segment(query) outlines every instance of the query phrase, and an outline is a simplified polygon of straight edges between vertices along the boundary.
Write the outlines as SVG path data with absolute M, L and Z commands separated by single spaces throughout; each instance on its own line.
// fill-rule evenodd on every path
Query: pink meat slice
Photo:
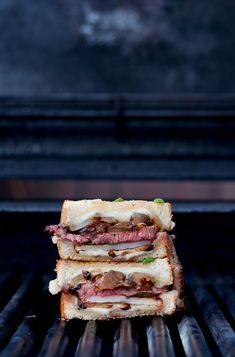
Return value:
M 91 243 L 95 245 L 104 244 L 112 244 L 130 242 L 136 242 L 144 240 L 151 240 L 155 239 L 158 230 L 156 226 L 145 226 L 138 230 L 134 231 L 125 231 L 117 233 L 101 233 L 93 234 L 89 233 L 75 234 L 68 232 L 62 227 L 59 225 L 50 226 L 46 227 L 46 231 L 50 234 L 54 234 L 61 239 L 65 239 L 77 244 L 84 244 Z
M 111 290 L 97 290 L 93 284 L 83 284 L 81 288 L 77 291 L 79 298 L 82 302 L 85 302 L 89 297 L 94 296 L 99 296 L 104 297 L 108 296 L 121 295 L 127 297 L 135 296 L 137 293 L 144 292 L 142 291 L 144 290 L 139 290 L 137 287 L 131 288 L 118 287 Z M 167 287 L 160 288 L 152 287 L 152 289 L 148 291 L 144 291 L 145 292 L 152 293 L 157 295 L 163 293 L 167 291 Z

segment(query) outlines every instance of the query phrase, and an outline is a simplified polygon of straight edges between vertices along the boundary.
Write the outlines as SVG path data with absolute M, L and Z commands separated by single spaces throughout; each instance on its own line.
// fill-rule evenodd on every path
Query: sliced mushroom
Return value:
M 73 233 L 77 234 L 88 233 L 94 234 L 95 233 L 104 233 L 107 231 L 108 227 L 108 223 L 103 220 L 99 217 L 94 217 L 92 221 L 93 222 L 90 222 L 85 226 L 78 230 L 73 232 Z
M 108 252 L 108 255 L 113 258 L 115 258 L 117 256 L 115 251 L 113 250 L 112 250 Z
M 129 223 L 127 222 L 119 222 L 119 223 L 112 225 L 108 227 L 108 232 L 113 233 L 113 234 L 122 232 L 126 231 L 130 231 L 131 228 Z
M 85 283 L 86 281 L 83 275 L 81 274 L 79 274 L 79 275 L 72 278 L 69 283 L 69 287 L 72 288 L 73 288 L 78 285 L 81 284 Z
M 143 273 L 134 272 L 134 273 L 128 275 L 127 279 L 130 283 L 134 283 L 136 285 L 141 289 L 146 290 L 150 290 L 154 284 L 153 283 L 150 277 Z
M 133 214 L 130 219 L 131 224 L 135 226 L 136 225 L 140 225 L 138 224 L 144 223 L 146 225 L 152 225 L 152 221 L 148 215 L 136 212 L 136 213 Z
M 106 272 L 100 276 L 100 275 L 95 278 L 95 287 L 100 290 L 111 290 L 119 286 L 123 283 L 125 279 L 125 275 L 122 273 L 117 271 L 111 270 L 108 272 Z
M 90 224 L 78 230 L 72 232 L 75 234 L 90 233 L 95 233 L 96 229 L 94 225 L 92 224 Z
M 101 217 L 101 221 L 109 224 L 114 224 L 118 223 L 117 219 L 116 219 L 113 217 Z
M 100 220 L 98 221 L 97 221 L 95 225 L 95 229 L 96 233 L 106 233 L 108 230 L 108 224 L 104 222 L 101 222 Z

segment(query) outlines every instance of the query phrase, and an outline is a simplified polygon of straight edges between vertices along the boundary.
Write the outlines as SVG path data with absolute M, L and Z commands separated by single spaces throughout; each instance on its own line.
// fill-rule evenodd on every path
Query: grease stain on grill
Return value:
M 228 279 L 212 277 L 201 279 L 195 274 L 189 280 L 192 287 L 186 286 L 189 305 L 187 312 L 169 317 L 146 317 L 121 320 L 101 321 L 90 321 L 74 320 L 67 322 L 59 318 L 59 297 L 51 296 L 48 291 L 48 285 L 49 275 L 40 276 L 33 274 L 14 274 L 2 272 L 0 279 L 0 287 L 12 287 L 7 290 L 6 296 L 0 296 L 0 323 L 1 327 L 0 334 L 1 349 L 0 356 L 57 356 L 106 357 L 110 356 L 117 357 L 147 356 L 152 357 L 158 356 L 162 357 L 185 356 L 233 356 L 235 349 L 234 316 L 234 302 L 232 296 L 234 292 L 234 276 Z M 207 281 L 212 281 L 213 285 L 207 285 Z

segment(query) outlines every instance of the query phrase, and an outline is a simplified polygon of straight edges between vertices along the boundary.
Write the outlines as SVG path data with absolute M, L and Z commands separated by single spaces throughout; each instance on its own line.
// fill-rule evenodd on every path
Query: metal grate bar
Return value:
M 34 284 L 36 280 L 34 274 L 30 274 L 24 278 L 24 282 L 22 284 L 17 290 L 8 303 L 4 308 L 0 314 L 0 345 L 4 345 L 3 344 L 10 333 L 13 329 L 19 322 L 22 315 L 25 310 L 27 297 L 29 294 L 33 292 Z
M 17 282 L 16 281 L 16 277 L 11 273 L 13 272 L 5 272 L 7 273 L 2 273 L 2 275 L 0 277 L 0 292 L 1 290 L 0 299 L 0 309 L 3 309 L 6 304 L 9 300 L 12 295 L 15 291 L 16 286 L 15 286 Z
M 196 320 L 193 315 L 192 315 L 188 313 L 188 314 L 183 317 L 180 321 L 178 325 L 178 328 L 181 339 L 186 356 L 191 357 L 193 356 L 198 357 L 207 357 L 212 356 L 204 337 Z
M 232 286 L 222 284 L 224 285 L 216 285 L 215 290 L 216 292 L 223 302 L 228 312 L 231 316 L 233 320 L 233 323 L 235 323 L 235 290 Z
M 235 334 L 230 325 L 225 318 L 223 314 L 220 310 L 218 306 L 209 292 L 205 287 L 200 287 L 195 290 L 195 294 L 196 300 L 202 312 L 204 318 L 220 351 L 223 356 L 233 356 L 235 349 Z
M 35 315 L 31 315 L 33 316 L 27 316 L 17 330 L 10 341 L 10 342 L 4 350 L 1 355 L 3 357 L 12 356 L 17 356 L 22 354 L 25 355 L 27 354 L 35 341 L 36 336 L 33 332 L 33 326 L 34 326 L 37 319 Z
M 56 356 L 58 357 L 63 355 L 68 343 L 68 338 L 65 334 L 65 331 L 66 323 L 64 320 L 60 320 L 56 319 L 56 320 L 52 326 L 49 330 L 47 336 L 45 340 L 42 348 L 39 354 L 40 357 L 51 357 Z
M 76 357 L 78 356 L 89 357 L 95 357 L 100 355 L 101 349 L 101 340 L 97 335 L 97 323 L 94 321 L 89 321 L 86 325 L 84 333 L 81 337 L 78 344 L 75 354 Z
M 2 356 L 11 356 L 26 355 L 30 351 L 32 346 L 36 343 L 37 338 L 41 335 L 42 332 L 51 321 L 50 315 L 47 315 L 48 319 L 44 315 L 45 311 L 50 307 L 51 303 L 50 301 L 51 297 L 49 294 L 47 284 L 41 294 L 33 309 L 26 315 L 23 321 L 18 328 L 12 337 L 9 343 L 6 347 L 2 353 Z M 53 308 L 49 311 L 53 313 Z
M 167 326 L 164 321 L 162 317 L 155 317 L 147 328 L 147 336 L 148 348 L 149 356 L 152 357 L 158 356 L 161 357 L 174 357 L 175 355 L 169 331 Z
M 8 302 L 0 313 L 0 319 L 1 357 L 14 356 L 48 356 L 105 357 L 137 356 L 164 357 L 184 356 L 188 357 L 213 356 L 233 356 L 235 349 L 234 316 L 234 280 L 216 280 L 216 276 L 211 275 L 202 279 L 195 275 L 189 278 L 194 287 L 193 292 L 187 288 L 187 293 L 190 307 L 186 313 L 165 318 L 159 317 L 150 317 L 111 321 L 87 322 L 79 320 L 66 322 L 58 319 L 59 311 L 58 297 L 51 296 L 47 289 L 48 284 L 42 276 L 38 277 L 34 274 L 18 276 L 22 280 L 16 285 L 17 279 L 13 280 L 11 275 L 3 273 L 0 279 L 0 286 L 4 286 L 13 281 L 15 285 L 15 289 Z M 214 285 L 206 285 L 211 281 Z
M 138 348 L 137 344 L 134 339 L 132 333 L 131 321 L 124 319 L 126 320 L 121 320 L 120 325 L 115 335 L 114 340 L 113 357 L 120 357 L 124 356 L 131 357 L 136 356 L 138 353 Z

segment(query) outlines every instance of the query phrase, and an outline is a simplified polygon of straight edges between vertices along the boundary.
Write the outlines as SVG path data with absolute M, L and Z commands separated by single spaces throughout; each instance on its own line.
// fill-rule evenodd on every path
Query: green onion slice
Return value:
M 152 201 L 155 203 L 161 204 L 165 202 L 163 199 L 159 198 L 156 198 Z
M 142 261 L 143 264 L 146 264 L 154 262 L 156 258 L 152 257 L 145 257 Z
M 123 202 L 124 200 L 124 199 L 120 197 L 118 198 L 117 198 L 113 201 L 116 202 Z

